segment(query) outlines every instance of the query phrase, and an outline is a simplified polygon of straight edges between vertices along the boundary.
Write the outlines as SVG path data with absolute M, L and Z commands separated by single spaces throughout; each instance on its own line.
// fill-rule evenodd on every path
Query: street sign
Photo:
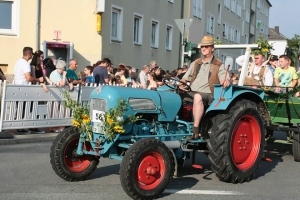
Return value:
M 176 23 L 179 29 L 183 36 L 184 36 L 192 23 L 193 19 L 175 19 L 175 23 Z

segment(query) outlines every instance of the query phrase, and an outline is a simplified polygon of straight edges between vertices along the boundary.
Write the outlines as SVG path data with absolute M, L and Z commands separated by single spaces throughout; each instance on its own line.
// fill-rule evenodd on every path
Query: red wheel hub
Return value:
M 257 159 L 260 150 L 261 140 L 261 131 L 260 126 L 256 118 L 250 115 L 246 115 L 239 119 L 234 128 L 231 140 L 231 149 L 233 160 L 235 164 L 238 168 L 242 170 L 246 170 L 250 168 L 254 163 Z
M 76 172 L 81 172 L 88 168 L 92 160 L 92 157 L 93 156 L 84 154 L 85 155 L 79 156 L 76 153 L 76 152 L 79 140 L 79 138 L 75 138 L 69 143 L 65 149 L 64 154 L 64 160 L 66 165 L 71 171 Z M 92 149 L 89 143 L 85 143 L 85 147 L 87 151 L 90 151 Z
M 149 190 L 153 189 L 159 185 L 163 178 L 165 173 L 165 165 L 163 157 L 160 154 L 156 152 L 152 152 L 142 157 L 139 165 L 137 171 L 137 180 L 139 185 L 142 189 Z

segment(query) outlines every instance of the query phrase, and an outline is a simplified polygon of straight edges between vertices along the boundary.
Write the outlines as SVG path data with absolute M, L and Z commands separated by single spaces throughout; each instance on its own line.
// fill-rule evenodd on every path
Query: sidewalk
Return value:
M 14 131 L 6 131 L 12 134 L 10 135 L 13 135 L 13 138 L 7 139 L 0 139 L 0 145 L 9 145 L 13 144 L 30 143 L 45 142 L 49 142 L 53 141 L 58 134 L 59 133 L 53 133 L 48 130 L 50 129 L 40 129 L 45 131 L 45 133 L 43 134 L 33 134 L 19 135 Z

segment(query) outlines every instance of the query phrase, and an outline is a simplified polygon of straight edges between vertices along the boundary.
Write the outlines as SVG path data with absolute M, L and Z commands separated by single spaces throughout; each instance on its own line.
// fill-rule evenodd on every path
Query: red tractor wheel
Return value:
M 257 106 L 254 102 L 247 100 L 239 100 L 227 109 L 224 113 L 216 115 L 213 119 L 213 123 L 212 130 L 210 134 L 210 139 L 208 143 L 209 155 L 209 159 L 212 165 L 212 169 L 220 180 L 228 182 L 242 182 L 250 180 L 251 176 L 253 176 L 255 171 L 258 167 L 262 156 L 265 138 L 263 120 Z
M 85 154 L 81 156 L 76 153 L 77 148 L 80 136 L 78 129 L 74 127 L 71 127 L 66 129 L 57 136 L 52 145 L 50 155 L 50 161 L 52 165 L 53 170 L 55 171 L 58 176 L 68 181 L 78 181 L 85 180 L 96 168 L 100 160 L 94 156 L 90 155 L 85 155 Z M 87 151 L 92 150 L 89 142 L 84 143 L 84 147 Z
M 121 164 L 120 171 L 120 178 L 122 186 L 124 190 L 131 198 L 136 199 L 152 199 L 157 197 L 163 192 L 167 185 L 174 171 L 174 160 L 172 155 L 170 149 L 160 141 L 153 138 L 143 139 L 133 144 L 131 148 L 127 150 Z

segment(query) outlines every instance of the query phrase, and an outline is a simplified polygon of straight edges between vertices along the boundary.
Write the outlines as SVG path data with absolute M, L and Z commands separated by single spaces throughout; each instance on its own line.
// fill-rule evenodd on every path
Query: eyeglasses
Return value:
M 201 48 L 209 48 L 211 46 L 201 46 Z

